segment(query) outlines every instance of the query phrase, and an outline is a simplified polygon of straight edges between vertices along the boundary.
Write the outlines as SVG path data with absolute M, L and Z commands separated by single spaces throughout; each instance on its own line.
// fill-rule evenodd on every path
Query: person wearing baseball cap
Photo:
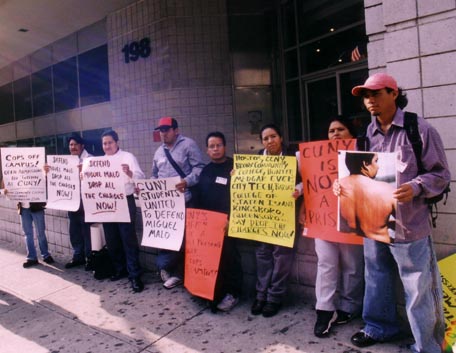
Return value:
M 407 316 L 415 342 L 411 347 L 413 352 L 440 353 L 445 330 L 442 301 L 443 299 L 440 276 L 432 243 L 429 207 L 424 200 L 442 193 L 451 179 L 442 141 L 437 131 L 424 119 L 412 113 L 404 113 L 403 109 L 407 104 L 407 98 L 393 77 L 385 73 L 376 73 L 368 78 L 363 85 L 352 88 L 352 95 L 362 97 L 364 105 L 373 117 L 365 135 L 368 141 L 369 150 L 375 152 L 398 152 L 397 186 L 392 195 L 397 200 L 395 229 L 389 231 L 394 243 L 390 244 L 366 238 L 364 240 L 365 276 L 365 293 L 363 311 L 364 328 L 352 336 L 351 342 L 358 347 L 366 347 L 379 342 L 391 341 L 402 336 L 396 308 L 396 276 L 398 275 L 404 287 L 404 297 Z M 405 127 L 405 117 L 415 120 L 423 146 L 420 158 L 425 170 L 419 170 L 417 160 Z
M 171 117 L 160 117 L 157 127 L 153 130 L 159 130 L 161 139 L 163 143 L 156 151 L 153 158 L 152 175 L 152 179 L 174 177 L 179 176 L 182 180 L 175 185 L 177 191 L 184 193 L 186 205 L 186 207 L 192 207 L 192 195 L 190 189 L 198 183 L 200 174 L 205 165 L 202 153 L 195 141 L 180 134 L 177 121 Z M 183 251 L 175 251 L 160 249 L 156 261 L 164 287 L 167 289 L 173 288 L 183 283 Z

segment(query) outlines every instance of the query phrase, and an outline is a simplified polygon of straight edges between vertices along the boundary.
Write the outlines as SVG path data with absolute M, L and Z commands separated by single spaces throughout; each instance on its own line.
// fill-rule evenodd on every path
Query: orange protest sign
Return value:
M 338 150 L 354 150 L 356 142 L 354 139 L 346 140 L 339 139 L 337 140 L 328 140 L 302 143 L 299 145 L 300 153 L 300 161 L 304 200 L 305 206 L 305 226 L 303 232 L 304 236 L 342 243 L 355 244 L 363 244 L 363 238 L 352 233 L 342 233 L 337 231 L 338 209 L 338 201 L 332 190 L 333 183 L 338 174 Z
M 184 285 L 191 294 L 211 300 L 213 300 L 225 231 L 227 223 L 227 215 L 222 213 L 197 209 L 192 209 L 188 208 L 186 213 L 185 250 L 185 276 Z

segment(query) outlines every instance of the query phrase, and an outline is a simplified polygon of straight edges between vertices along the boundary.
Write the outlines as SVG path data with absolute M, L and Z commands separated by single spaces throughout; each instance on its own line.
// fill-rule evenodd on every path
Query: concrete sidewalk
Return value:
M 142 277 L 147 287 L 142 293 L 133 294 L 127 279 L 116 282 L 94 280 L 91 273 L 85 272 L 83 268 L 64 270 L 63 264 L 70 259 L 53 255 L 56 261 L 52 266 L 43 264 L 29 269 L 21 267 L 25 257 L 23 249 L 17 249 L 11 244 L 0 241 L 0 353 L 26 352 L 33 353 L 51 352 L 55 353 L 104 352 L 226 352 L 303 352 L 307 353 L 328 352 L 354 353 L 358 352 L 387 353 L 410 352 L 406 347 L 407 340 L 393 343 L 378 344 L 362 350 L 350 344 L 350 336 L 363 326 L 360 319 L 346 325 L 334 328 L 330 337 L 325 339 L 318 339 L 313 334 L 315 314 L 310 303 L 289 304 L 274 318 L 250 315 L 250 300 L 245 300 L 229 313 L 211 313 L 204 300 L 192 296 L 182 287 L 169 291 L 163 288 L 157 275 L 148 272 Z

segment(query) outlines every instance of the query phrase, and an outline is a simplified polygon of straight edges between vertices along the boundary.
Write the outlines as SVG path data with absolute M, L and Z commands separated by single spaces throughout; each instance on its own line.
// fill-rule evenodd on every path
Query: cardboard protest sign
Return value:
M 387 243 L 391 243 L 391 237 L 395 228 L 396 200 L 392 195 L 396 187 L 396 167 L 397 153 L 391 153 L 348 151 L 339 151 L 338 163 L 339 181 L 341 192 L 339 199 L 339 207 L 338 230 L 345 233 L 355 233 L 360 236 Z
M 338 177 L 338 150 L 353 150 L 356 144 L 356 140 L 350 139 L 340 139 L 336 140 L 330 140 L 300 143 L 299 147 L 300 151 L 299 156 L 300 160 L 303 189 L 303 194 L 305 206 L 305 225 L 302 235 L 307 237 L 318 238 L 329 241 L 352 244 L 363 244 L 363 239 L 353 233 L 341 233 L 337 231 L 338 209 L 338 199 L 334 194 L 332 189 L 334 180 Z
M 442 348 L 444 352 L 456 352 L 456 271 L 454 271 L 456 264 L 456 253 L 443 259 L 438 262 L 442 280 L 443 298 L 443 305 L 446 328 L 445 333 L 444 343 Z
M 130 218 L 125 187 L 126 176 L 122 169 L 120 160 L 109 156 L 91 157 L 84 160 L 82 170 L 81 193 L 85 214 L 85 222 L 130 222 Z
M 47 174 L 47 179 L 48 197 L 47 208 L 70 211 L 78 211 L 80 204 L 80 181 L 78 164 L 79 166 L 79 157 L 74 155 L 47 155 L 47 163 L 49 167 L 49 171 Z
M 231 178 L 231 206 L 229 230 L 229 236 L 259 241 L 293 248 L 295 233 L 295 201 L 292 195 L 295 187 L 296 171 L 296 158 L 285 156 L 243 155 L 234 155 L 234 174 Z
M 46 185 L 45 176 L 43 168 L 45 163 L 45 151 L 44 147 L 30 147 L 18 148 L 11 147 L 7 148 L 1 148 L 1 157 L 3 178 L 7 195 L 10 200 L 17 201 L 46 202 Z
M 184 234 L 185 222 L 185 199 L 184 194 L 176 190 L 175 185 L 180 182 L 180 177 L 158 179 L 136 180 L 136 186 L 139 190 L 139 199 L 141 208 L 143 223 L 143 234 L 141 246 L 144 246 L 177 251 L 181 248 Z
M 227 219 L 227 215 L 222 213 L 197 209 L 187 209 L 186 224 L 185 249 L 185 280 L 184 285 L 190 293 L 209 300 L 213 300 L 220 261 Z

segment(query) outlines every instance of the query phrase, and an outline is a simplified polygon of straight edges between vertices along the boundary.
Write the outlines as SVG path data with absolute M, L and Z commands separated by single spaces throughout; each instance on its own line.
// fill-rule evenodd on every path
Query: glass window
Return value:
M 78 89 L 77 76 L 76 57 L 73 57 L 62 62 L 58 63 L 53 66 L 54 99 L 55 101 L 55 112 L 76 108 L 78 105 Z
M 361 0 L 319 0 L 317 1 L 297 1 L 297 6 L 299 34 L 300 42 L 308 41 L 314 38 L 337 32 L 340 29 L 360 21 L 364 21 L 364 2 Z
M 38 116 L 45 115 L 53 113 L 53 106 L 52 83 L 52 67 L 47 68 L 32 74 L 32 85 L 33 107 L 33 116 Z
M 295 49 L 284 53 L 285 69 L 285 77 L 286 79 L 295 78 L 298 76 L 298 67 L 297 50 Z
M 82 136 L 84 139 L 85 145 L 85 149 L 91 154 L 95 156 L 103 156 L 104 154 L 102 147 L 101 138 L 102 133 L 107 130 L 112 129 L 108 127 L 105 128 L 90 130 L 86 130 L 82 132 Z
M 39 137 L 35 138 L 35 146 L 38 147 L 45 147 L 45 151 L 46 155 L 53 155 L 57 154 L 56 143 L 56 138 L 54 134 L 53 136 L 51 136 Z
M 323 140 L 327 139 L 328 122 L 331 117 L 337 114 L 338 110 L 337 97 L 337 85 L 335 76 L 329 78 L 307 83 L 307 97 L 310 126 L 310 140 Z
M 302 139 L 302 124 L 300 104 L 299 82 L 297 81 L 288 82 L 286 86 L 287 92 L 287 109 L 288 131 L 288 136 L 290 141 L 297 141 Z
M 32 138 L 28 139 L 17 140 L 16 143 L 16 147 L 34 147 L 34 139 Z
M 68 139 L 71 135 L 73 133 L 68 133 L 64 134 L 60 134 L 56 136 L 57 150 L 57 154 L 60 155 L 66 155 L 70 154 L 69 149 Z
M 301 71 L 303 74 L 329 68 L 348 63 L 351 61 L 351 51 L 357 46 L 366 45 L 362 42 L 365 40 L 364 24 L 362 24 L 344 31 L 342 31 L 332 36 L 326 37 L 320 40 L 307 44 L 301 48 L 300 57 L 301 55 Z
M 12 84 L 10 83 L 1 87 L 0 88 L 0 124 L 10 123 L 14 121 L 13 96 Z
M 362 69 L 360 70 L 344 73 L 340 75 L 340 85 L 341 93 L 342 111 L 345 116 L 353 120 L 354 125 L 357 129 L 359 135 L 363 134 L 371 120 L 371 116 L 364 107 L 361 97 L 355 97 L 351 94 L 351 90 L 354 86 L 363 84 L 368 76 L 368 69 Z
M 14 104 L 15 114 L 16 120 L 22 120 L 27 119 L 32 117 L 31 93 L 30 76 L 27 76 L 23 78 L 13 82 L 14 98 Z
M 104 45 L 79 55 L 78 59 L 79 67 L 79 80 L 80 88 L 81 106 L 93 104 L 110 100 L 109 81 L 108 56 L 107 49 L 107 45 Z
M 296 46 L 296 34 L 294 10 L 294 1 L 289 1 L 283 5 L 282 10 L 282 24 L 284 47 L 285 48 Z

